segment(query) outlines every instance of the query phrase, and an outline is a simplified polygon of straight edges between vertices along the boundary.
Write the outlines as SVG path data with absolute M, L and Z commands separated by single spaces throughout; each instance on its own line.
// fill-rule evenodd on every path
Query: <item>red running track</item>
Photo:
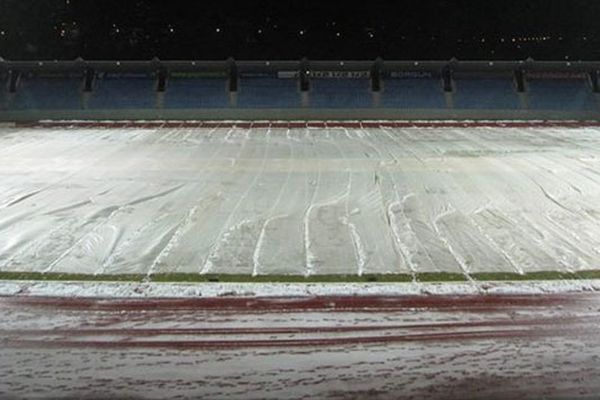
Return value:
M 600 294 L 529 295 L 366 297 L 143 299 L 93 299 L 22 297 L 0 297 L 0 397 L 23 397 L 62 398 L 106 396 L 117 398 L 135 393 L 141 398 L 342 398 L 489 398 L 594 398 L 600 391 Z

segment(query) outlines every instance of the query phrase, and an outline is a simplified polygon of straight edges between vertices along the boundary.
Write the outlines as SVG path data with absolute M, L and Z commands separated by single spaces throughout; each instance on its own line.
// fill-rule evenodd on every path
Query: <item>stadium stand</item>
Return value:
M 0 117 L 6 119 L 65 118 L 108 118 L 134 114 L 138 118 L 168 118 L 171 114 L 183 118 L 226 118 L 235 118 L 239 115 L 256 118 L 268 115 L 274 118 L 340 115 L 344 118 L 355 118 L 357 109 L 364 109 L 364 115 L 373 118 L 405 117 L 432 118 L 569 118 L 593 119 L 600 115 L 600 95 L 593 90 L 593 65 L 571 70 L 559 63 L 544 64 L 518 63 L 512 65 L 478 64 L 454 62 L 449 64 L 390 63 L 388 70 L 379 65 L 377 79 L 372 79 L 373 68 L 363 62 L 334 63 L 320 62 L 318 71 L 300 63 L 295 66 L 287 62 L 267 66 L 264 70 L 255 62 L 240 63 L 246 67 L 231 81 L 231 65 L 176 63 L 118 64 L 118 69 L 110 62 L 84 64 L 79 61 L 63 64 L 53 63 L 46 68 L 39 63 L 12 63 L 5 61 L 0 67 Z M 518 76 L 522 76 L 522 92 L 518 93 L 517 86 Z M 305 91 L 301 91 L 300 77 L 304 77 Z M 87 78 L 88 90 L 84 90 L 84 74 Z M 447 76 L 445 92 L 442 77 Z
M 516 109 L 520 108 L 520 103 L 512 80 L 509 76 L 508 78 L 487 78 L 465 79 L 455 79 L 454 84 L 455 89 L 454 98 L 454 107 L 458 109 L 486 109 L 490 110 L 497 109 Z
M 48 77 L 22 76 L 17 87 L 17 91 L 13 94 L 4 94 L 8 107 L 17 110 L 27 110 L 31 109 L 46 110 L 56 109 L 71 110 L 80 109 L 82 106 L 81 98 L 82 86 L 82 77 Z M 4 87 L 4 92 L 7 92 L 6 87 Z
M 391 79 L 385 79 L 383 83 L 383 89 L 381 95 L 381 107 L 415 109 L 437 109 L 446 107 L 441 81 L 436 78 L 409 78 L 405 79 L 401 78 L 397 79 L 393 78 Z
M 189 78 L 171 77 L 168 82 L 165 94 L 164 108 L 188 109 L 197 108 L 225 108 L 230 106 L 230 98 L 227 89 L 227 80 L 224 78 Z
M 529 105 L 530 109 L 549 110 L 594 110 L 598 107 L 591 87 L 586 79 L 583 78 L 579 79 L 528 79 Z
M 276 77 L 245 77 L 241 76 L 237 103 L 238 107 L 247 108 L 292 108 L 301 106 L 298 82 L 297 79 L 280 79 Z
M 309 101 L 310 107 L 323 108 L 369 108 L 373 106 L 373 98 L 370 80 L 365 79 L 320 78 L 311 80 L 311 88 L 309 94 Z
M 152 76 L 143 74 L 107 74 L 97 76 L 87 107 L 91 109 L 123 109 L 154 108 L 156 104 L 156 81 Z

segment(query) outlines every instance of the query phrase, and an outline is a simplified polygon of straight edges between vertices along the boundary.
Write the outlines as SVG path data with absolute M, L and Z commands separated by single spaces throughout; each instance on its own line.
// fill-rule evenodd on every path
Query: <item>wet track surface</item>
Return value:
M 530 295 L 271 298 L 121 299 L 75 299 L 31 297 L 0 297 L 0 398 L 106 398 L 320 398 L 429 399 L 490 398 L 595 398 L 600 391 L 600 295 L 590 293 L 582 294 Z

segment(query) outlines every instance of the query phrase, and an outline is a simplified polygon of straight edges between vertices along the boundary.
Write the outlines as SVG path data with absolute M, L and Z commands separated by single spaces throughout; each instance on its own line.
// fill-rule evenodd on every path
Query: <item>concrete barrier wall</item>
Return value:
M 50 110 L 4 111 L 0 112 L 0 121 L 24 122 L 44 120 L 245 120 L 249 121 L 266 120 L 580 120 L 600 120 L 600 113 L 593 111 L 554 111 L 532 110 L 442 110 L 420 109 L 409 110 L 391 109 L 305 109 L 301 108 L 289 109 L 242 109 L 229 108 L 225 109 L 210 109 L 144 110 L 134 109 L 112 110 Z

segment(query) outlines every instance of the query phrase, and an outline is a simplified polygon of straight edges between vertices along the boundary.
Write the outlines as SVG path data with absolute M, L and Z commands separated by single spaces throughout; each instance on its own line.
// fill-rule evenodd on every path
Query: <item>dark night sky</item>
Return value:
M 390 59 L 523 59 L 531 56 L 536 59 L 600 60 L 600 1 L 596 0 L 464 0 L 364 1 L 359 3 L 328 0 L 260 0 L 250 1 L 218 0 L 193 1 L 177 0 L 0 0 L 0 56 L 9 59 L 73 59 L 79 56 L 89 59 L 147 59 L 157 56 L 163 59 L 221 59 L 232 56 L 238 59 L 298 59 L 305 56 L 314 59 L 373 59 L 379 56 Z

